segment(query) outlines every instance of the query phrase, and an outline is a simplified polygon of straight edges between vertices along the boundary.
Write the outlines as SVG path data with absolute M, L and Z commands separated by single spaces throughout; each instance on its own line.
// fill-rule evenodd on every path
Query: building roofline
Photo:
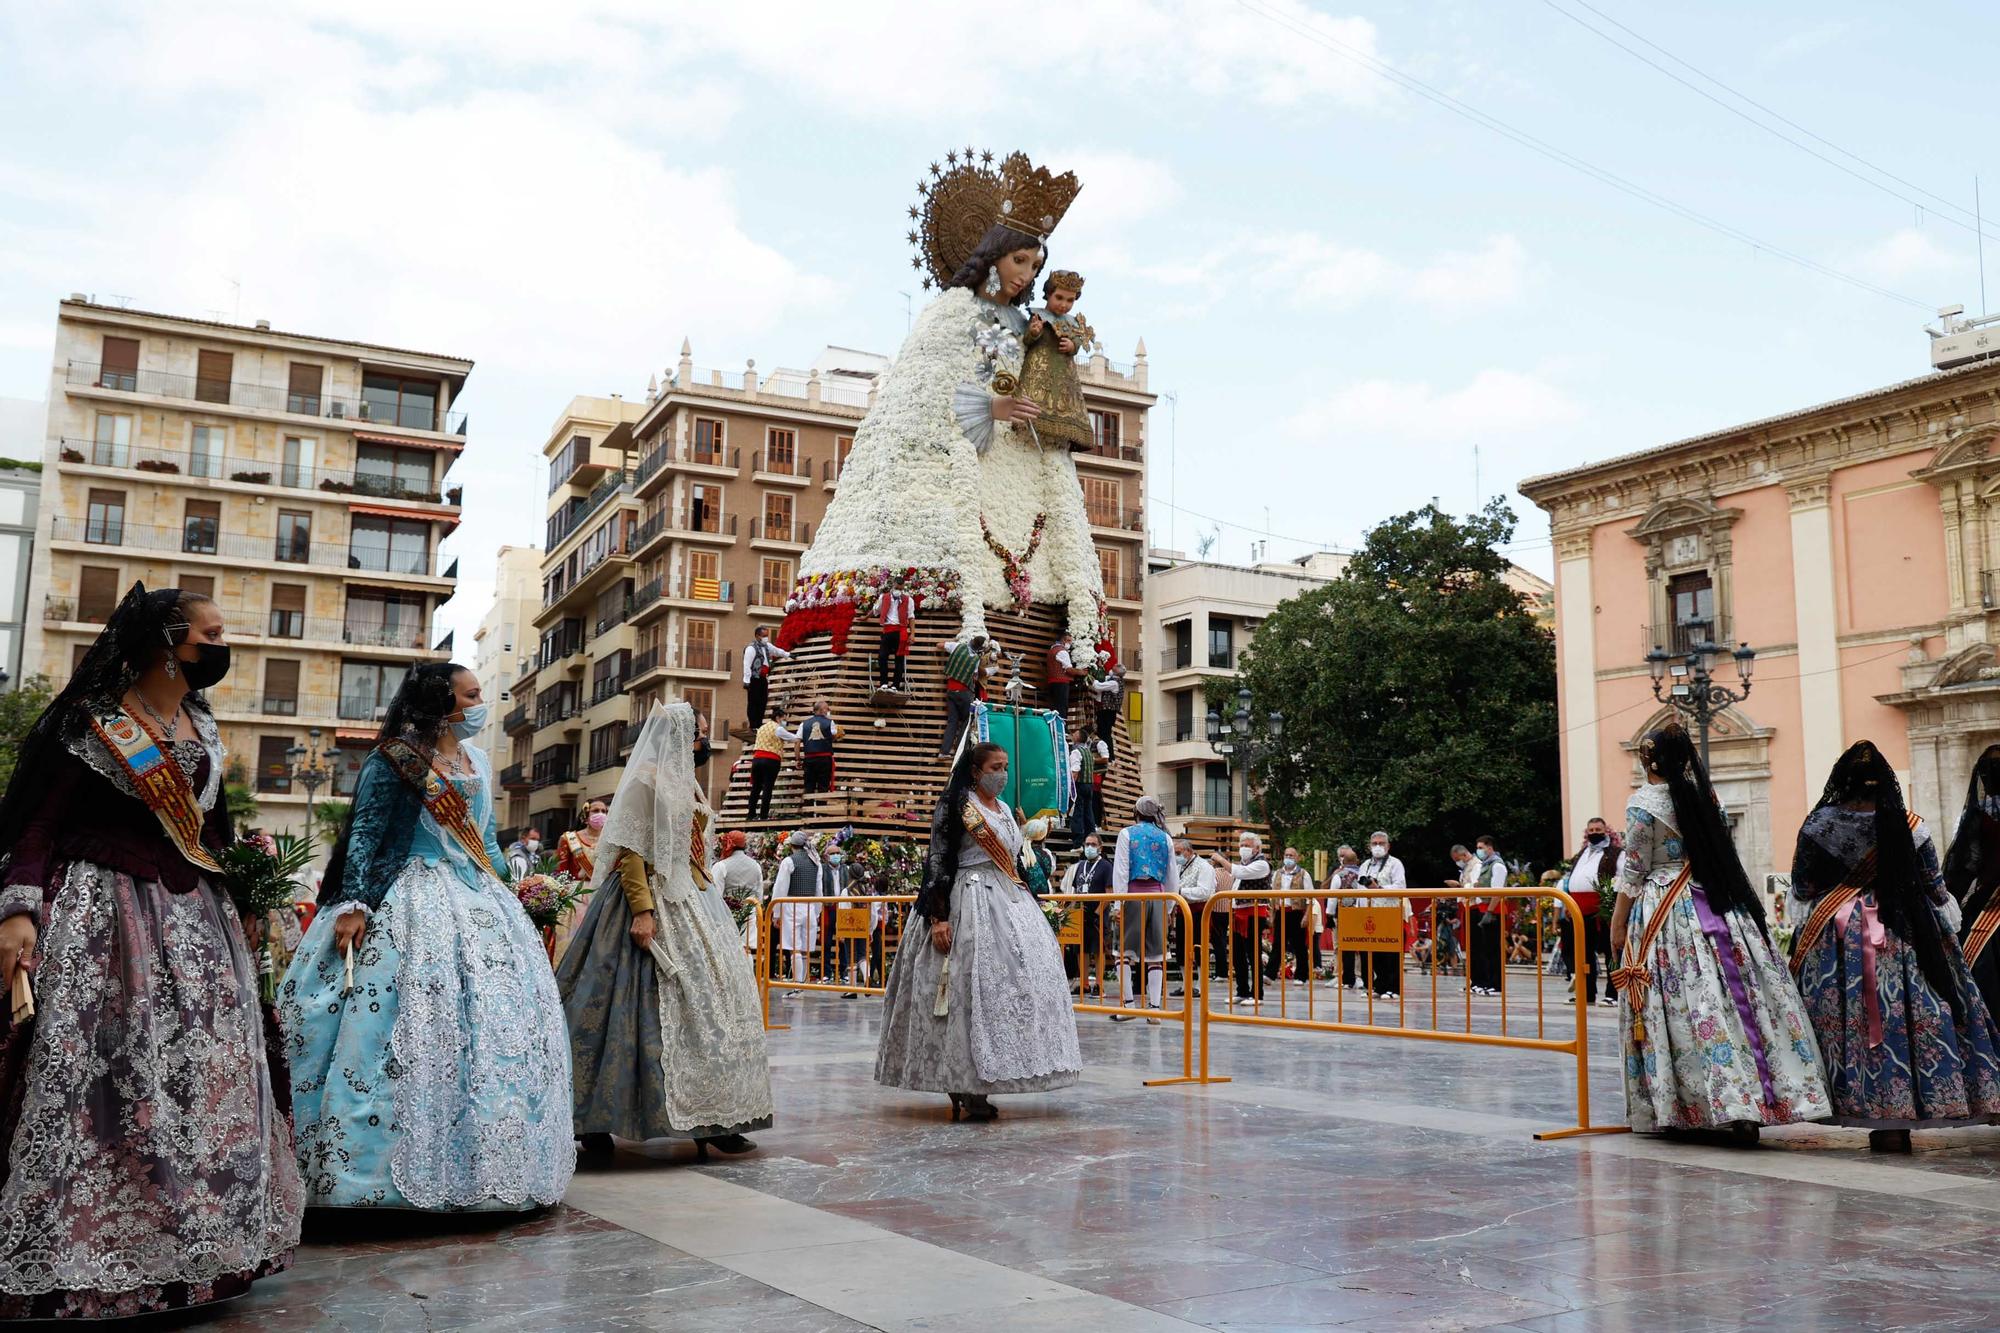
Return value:
M 203 319 L 164 312 L 108 305 L 93 301 L 64 298 L 59 303 L 60 307 L 112 315 L 165 321 L 197 327 L 224 330 L 254 338 L 281 338 L 455 363 L 463 367 L 462 374 L 469 374 L 475 363 L 469 359 L 452 355 L 362 341 Z
M 1539 503 L 1536 491 L 1547 493 L 1588 478 L 1610 474 L 1646 460 L 1662 459 L 1677 453 L 1694 450 L 1732 437 L 1742 436 L 1881 398 L 1886 398 L 1927 385 L 1972 378 L 1982 371 L 2000 381 L 2000 358 L 1942 370 L 1824 402 L 1670 442 L 1572 468 L 1525 478 L 1515 488 L 1524 496 Z

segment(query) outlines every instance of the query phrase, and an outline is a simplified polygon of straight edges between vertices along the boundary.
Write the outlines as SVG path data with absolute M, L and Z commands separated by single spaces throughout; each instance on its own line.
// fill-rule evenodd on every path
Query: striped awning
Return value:
M 449 523 L 455 525 L 461 521 L 458 511 L 446 509 L 416 508 L 397 508 L 360 502 L 350 502 L 350 513 L 405 519 L 416 518 Z
M 465 443 L 461 440 L 445 440 L 426 438 L 417 438 L 386 434 L 375 431 L 356 430 L 354 436 L 356 442 L 375 443 L 398 447 L 423 448 L 456 453 L 464 451 Z

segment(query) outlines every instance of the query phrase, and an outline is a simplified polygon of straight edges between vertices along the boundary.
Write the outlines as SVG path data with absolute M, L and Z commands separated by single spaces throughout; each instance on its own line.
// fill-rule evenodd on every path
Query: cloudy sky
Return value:
M 1433 498 L 1459 511 L 1527 476 L 1922 373 L 1929 306 L 1980 302 L 1971 207 L 1976 173 L 2000 214 L 1995 118 L 1978 83 L 2000 36 L 1996 6 L 1523 0 L 1097 0 L 995 5 L 614 0 L 274 0 L 124 4 L 0 5 L 0 395 L 46 395 L 56 300 L 73 289 L 149 307 L 471 356 L 462 591 L 446 622 L 469 630 L 485 607 L 495 546 L 539 540 L 545 470 L 536 450 L 575 392 L 640 394 L 688 336 L 702 367 L 803 366 L 827 343 L 893 352 L 915 300 L 904 215 L 927 164 L 952 146 L 1020 148 L 1086 182 L 1052 257 L 1087 274 L 1086 313 L 1123 361 L 1143 337 L 1163 403 L 1153 429 L 1153 540 L 1234 560 L 1352 544 L 1372 521 Z M 1547 572 L 1547 524 L 1519 500 L 1521 562 Z

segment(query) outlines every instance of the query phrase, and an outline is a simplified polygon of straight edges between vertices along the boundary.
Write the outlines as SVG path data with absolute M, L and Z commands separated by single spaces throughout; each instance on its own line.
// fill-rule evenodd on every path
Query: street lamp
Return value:
M 1709 768 L 1709 735 L 1713 717 L 1732 704 L 1745 700 L 1751 690 L 1755 651 L 1744 641 L 1732 652 L 1741 688 L 1739 692 L 1715 681 L 1711 673 L 1711 661 L 1724 650 L 1710 639 L 1705 625 L 1683 655 L 1670 654 L 1658 643 L 1646 657 L 1655 697 L 1691 719 L 1698 729 L 1701 759 L 1704 769 Z
M 309 836 L 312 829 L 316 790 L 332 780 L 334 763 L 338 758 L 338 749 L 332 746 L 320 749 L 322 730 L 316 727 L 308 731 L 309 744 L 293 744 L 285 753 L 290 766 L 292 780 L 304 786 L 308 800 L 306 821 Z
M 1247 823 L 1250 792 L 1250 772 L 1255 764 L 1278 749 L 1282 741 L 1284 726 L 1283 713 L 1274 710 L 1262 718 L 1254 718 L 1251 712 L 1252 694 L 1246 686 L 1237 691 L 1235 712 L 1227 719 L 1213 707 L 1206 713 L 1206 734 L 1211 747 L 1240 778 L 1242 791 L 1242 817 Z

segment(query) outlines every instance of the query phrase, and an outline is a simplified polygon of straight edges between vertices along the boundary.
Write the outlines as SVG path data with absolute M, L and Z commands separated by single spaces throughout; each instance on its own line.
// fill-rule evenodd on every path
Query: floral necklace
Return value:
M 1032 592 L 1026 568 L 1037 552 L 1043 538 L 1047 520 L 1047 513 L 1038 513 L 1034 521 L 1029 542 L 1018 557 L 994 536 L 983 514 L 980 520 L 983 537 L 988 548 L 1002 561 L 1005 580 L 1017 611 L 1024 612 L 1031 606 Z

